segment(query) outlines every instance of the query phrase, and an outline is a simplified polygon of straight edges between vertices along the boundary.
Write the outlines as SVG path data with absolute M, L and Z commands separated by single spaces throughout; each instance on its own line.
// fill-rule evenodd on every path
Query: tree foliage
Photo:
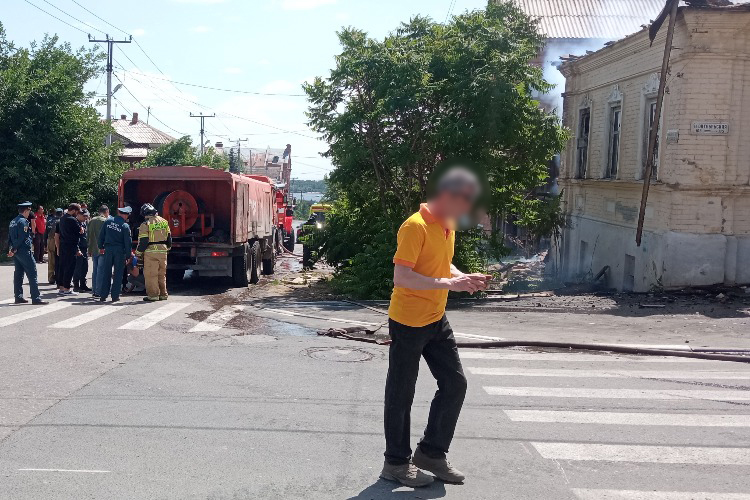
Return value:
M 381 40 L 372 39 L 363 31 L 350 27 L 338 33 L 342 49 L 330 74 L 304 86 L 309 99 L 308 122 L 330 145 L 324 154 L 336 166 L 329 178 L 329 197 L 338 201 L 326 229 L 326 260 L 340 268 L 338 281 L 361 296 L 384 296 L 390 288 L 391 265 L 397 227 L 426 197 L 429 176 L 437 164 L 450 158 L 463 158 L 485 167 L 490 187 L 489 214 L 516 214 L 520 224 L 535 224 L 540 207 L 532 192 L 546 180 L 548 160 L 563 147 L 565 135 L 557 117 L 542 110 L 532 94 L 549 90 L 540 69 L 530 64 L 544 45 L 535 23 L 509 1 L 490 2 L 486 8 L 456 16 L 447 24 L 440 24 L 423 17 L 415 17 Z M 467 266 L 475 265 L 477 243 L 474 238 L 459 238 L 469 250 L 457 249 L 457 256 L 465 256 Z
M 206 166 L 220 170 L 229 170 L 229 162 L 226 156 L 218 152 L 213 148 L 206 148 L 202 156 L 197 148 L 192 145 L 192 141 L 189 136 L 185 136 L 171 143 L 166 144 L 150 151 L 146 158 L 140 162 L 139 166 Z
M 73 50 L 69 44 L 60 42 L 56 36 L 49 36 L 27 48 L 16 47 L 8 38 L 0 23 L 0 177 L 2 184 L 0 191 L 0 219 L 6 220 L 16 212 L 16 203 L 27 199 L 48 207 L 64 205 L 72 201 L 88 201 L 95 197 L 106 197 L 117 182 L 123 166 L 116 157 L 120 146 L 105 147 L 105 141 L 109 126 L 102 122 L 93 105 L 93 95 L 84 91 L 85 83 L 101 74 L 104 55 L 94 49 Z

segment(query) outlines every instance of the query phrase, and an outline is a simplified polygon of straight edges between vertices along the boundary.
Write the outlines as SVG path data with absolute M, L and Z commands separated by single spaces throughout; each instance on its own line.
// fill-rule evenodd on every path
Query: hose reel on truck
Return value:
M 213 214 L 206 214 L 203 203 L 195 198 L 191 193 L 181 190 L 162 192 L 155 199 L 153 204 L 159 213 L 167 220 L 174 238 L 189 236 L 191 232 L 196 233 L 203 237 L 211 233 L 214 225 Z

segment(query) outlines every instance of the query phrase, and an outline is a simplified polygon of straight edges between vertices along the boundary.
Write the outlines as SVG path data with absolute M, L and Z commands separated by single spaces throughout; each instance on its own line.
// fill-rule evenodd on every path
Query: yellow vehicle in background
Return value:
M 332 205 L 320 203 L 318 203 L 311 206 L 311 213 L 309 219 L 299 227 L 298 240 L 302 242 L 303 246 L 303 269 L 311 269 L 317 257 L 321 244 L 320 239 L 316 237 L 324 228 L 326 220 L 326 214 L 332 210 Z

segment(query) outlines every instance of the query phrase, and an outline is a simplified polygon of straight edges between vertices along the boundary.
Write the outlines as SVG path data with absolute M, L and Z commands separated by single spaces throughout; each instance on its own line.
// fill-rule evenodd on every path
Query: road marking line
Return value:
M 718 415 L 696 414 L 646 413 L 590 412 L 536 410 L 503 410 L 510 420 L 516 422 L 591 424 L 619 425 L 658 426 L 715 427 L 750 427 L 750 415 Z
M 301 317 L 333 322 L 343 323 L 369 327 L 379 327 L 382 323 L 375 323 L 332 317 L 326 317 L 278 309 L 263 307 L 261 310 L 272 312 L 280 315 Z M 500 341 L 504 338 L 477 335 L 458 332 L 454 332 L 454 336 L 469 339 L 491 341 Z
M 153 326 L 184 308 L 190 305 L 190 302 L 168 302 L 167 304 L 163 305 L 139 318 L 119 327 L 118 329 L 133 330 L 145 330 Z
M 225 324 L 244 310 L 245 306 L 241 305 L 229 305 L 219 309 L 210 315 L 203 321 L 194 326 L 190 331 L 193 332 L 208 332 L 217 331 L 223 328 Z
M 11 304 L 15 302 L 15 298 L 14 297 L 12 298 L 0 300 L 0 305 L 2 305 Z
M 31 320 L 45 314 L 49 314 L 63 309 L 72 305 L 70 302 L 57 302 L 44 306 L 37 306 L 20 313 L 14 314 L 0 319 L 0 328 L 8 326 L 22 321 Z
M 105 316 L 119 310 L 122 311 L 122 308 L 118 306 L 108 305 L 97 307 L 97 308 L 85 313 L 69 319 L 63 320 L 48 327 L 51 328 L 63 328 L 68 329 L 77 327 Z
M 480 352 L 468 350 L 462 350 L 460 354 L 461 359 L 480 359 L 510 361 L 540 361 L 589 362 L 593 363 L 600 362 L 627 362 L 650 363 L 686 363 L 706 362 L 706 360 L 687 358 L 666 357 L 627 355 L 608 355 L 586 354 L 573 353 L 569 354 L 563 353 L 524 353 L 502 352 Z
M 22 468 L 16 470 L 21 471 L 27 471 L 50 472 L 58 472 L 79 473 L 109 473 L 112 471 L 104 470 L 84 470 L 62 469 L 53 469 L 31 468 Z
M 641 378 L 676 379 L 745 380 L 750 379 L 750 371 L 744 372 L 720 371 L 658 371 L 636 370 L 587 370 L 565 369 L 538 369 L 482 367 L 468 367 L 468 371 L 475 375 L 533 377 L 579 378 Z
M 545 387 L 511 387 L 483 386 L 484 390 L 490 395 L 520 397 L 546 397 L 569 398 L 618 399 L 682 400 L 690 400 L 745 401 L 750 400 L 750 391 L 729 390 L 721 391 L 676 389 L 672 390 L 628 389 L 551 388 Z
M 704 500 L 750 500 L 750 494 L 742 493 L 724 493 L 702 492 L 672 491 L 646 491 L 624 490 L 571 489 L 579 500 Z
M 362 326 L 371 326 L 376 327 L 381 325 L 378 323 L 374 323 L 331 317 L 324 317 L 305 313 L 301 313 L 290 311 L 263 307 L 259 310 L 267 311 L 287 316 L 292 316 L 309 318 L 332 322 L 336 322 L 352 324 Z
M 580 461 L 597 461 L 620 462 L 684 464 L 719 465 L 750 465 L 750 448 L 693 447 L 638 445 L 617 445 L 593 443 L 566 443 L 532 442 L 532 446 L 546 459 Z

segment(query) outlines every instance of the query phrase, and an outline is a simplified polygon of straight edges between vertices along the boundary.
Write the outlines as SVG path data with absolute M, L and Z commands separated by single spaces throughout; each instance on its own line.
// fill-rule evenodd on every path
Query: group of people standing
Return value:
M 24 274 L 28 277 L 33 304 L 47 304 L 42 300 L 39 290 L 36 263 L 42 263 L 45 247 L 48 254 L 48 282 L 57 286 L 59 296 L 69 296 L 91 291 L 92 298 L 105 302 L 110 295 L 112 302 L 119 302 L 124 277 L 145 274 L 146 301 L 166 300 L 168 296 L 166 285 L 166 259 L 172 243 L 169 225 L 150 204 L 144 204 L 140 211 L 144 221 L 138 229 L 138 244 L 134 253 L 132 247 L 132 235 L 128 220 L 132 214 L 132 206 L 118 207 L 116 216 L 111 216 L 108 206 L 102 205 L 93 219 L 84 204 L 71 203 L 65 212 L 60 207 L 45 217 L 42 205 L 32 214 L 31 201 L 18 204 L 18 214 L 9 225 L 8 256 L 14 258 L 15 267 L 14 278 L 15 303 L 28 303 L 23 296 L 22 284 Z M 89 255 L 92 259 L 92 288 L 87 286 Z

